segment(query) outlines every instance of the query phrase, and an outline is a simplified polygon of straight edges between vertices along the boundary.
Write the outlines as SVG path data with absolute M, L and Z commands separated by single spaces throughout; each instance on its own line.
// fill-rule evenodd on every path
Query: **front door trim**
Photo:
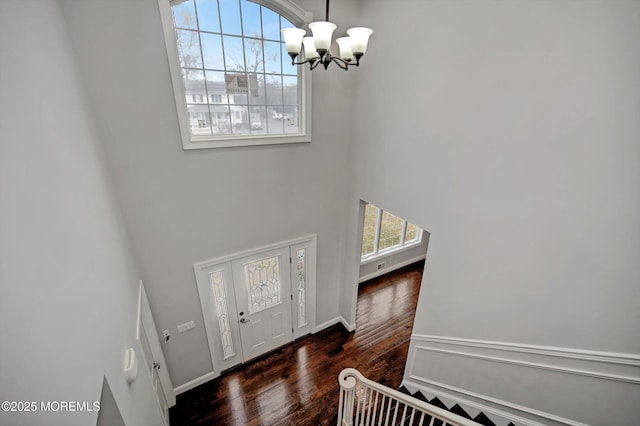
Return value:
M 305 279 L 306 293 L 306 323 L 304 327 L 298 327 L 295 319 L 293 320 L 294 328 L 294 339 L 302 335 L 314 332 L 316 323 L 315 319 L 316 281 L 315 265 L 317 241 L 317 235 L 313 234 L 212 259 L 195 263 L 193 265 L 200 300 L 203 313 L 204 324 L 210 351 L 213 368 L 213 378 L 220 376 L 221 372 L 243 362 L 240 334 L 232 275 L 232 262 L 244 258 L 265 252 L 287 247 L 295 248 L 304 247 L 308 261 Z M 230 335 L 234 343 L 233 349 L 227 348 L 226 353 L 222 345 L 219 322 L 210 279 L 210 274 L 217 271 L 223 271 L 219 276 L 224 280 L 224 289 L 226 293 L 228 314 L 228 323 L 223 324 L 223 328 L 228 325 Z M 299 293 L 294 291 L 294 277 L 292 273 L 292 291 L 295 304 Z M 295 259 L 290 259 L 291 265 L 295 264 Z M 282 271 L 288 271 L 285 266 Z M 295 255 L 290 253 L 291 258 Z

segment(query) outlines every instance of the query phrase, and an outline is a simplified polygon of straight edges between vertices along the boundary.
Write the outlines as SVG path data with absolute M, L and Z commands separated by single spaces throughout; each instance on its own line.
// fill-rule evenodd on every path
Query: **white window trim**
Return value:
M 363 265 L 370 263 L 380 258 L 408 250 L 422 243 L 423 232 L 422 228 L 418 227 L 418 234 L 416 239 L 405 244 L 406 227 L 409 222 L 406 220 L 401 218 L 403 222 L 400 238 L 402 239 L 399 244 L 382 250 L 378 250 L 379 240 L 382 223 L 382 218 L 384 211 L 383 209 L 378 207 L 379 211 L 376 221 L 376 232 L 374 236 L 374 252 L 370 254 L 361 256 L 361 260 L 360 264 Z
M 422 238 L 423 230 L 419 227 L 419 238 L 407 244 L 399 246 L 395 246 L 378 252 L 379 253 L 369 255 L 365 257 L 361 257 L 360 265 L 365 265 L 373 262 L 383 257 L 385 257 L 405 251 L 409 250 L 415 247 L 420 245 L 422 242 Z
M 169 0 L 158 0 L 160 15 L 168 58 L 168 63 L 173 89 L 183 149 L 185 150 L 280 144 L 311 142 L 311 73 L 307 67 L 299 67 L 298 71 L 301 75 L 301 93 L 300 106 L 303 110 L 303 116 L 300 125 L 300 133 L 289 135 L 250 135 L 234 136 L 228 139 L 218 138 L 191 138 L 186 100 L 184 95 L 185 91 L 182 79 L 174 25 L 171 8 Z M 250 0 L 256 3 L 265 6 L 283 16 L 298 27 L 312 21 L 312 14 L 304 10 L 290 0 Z

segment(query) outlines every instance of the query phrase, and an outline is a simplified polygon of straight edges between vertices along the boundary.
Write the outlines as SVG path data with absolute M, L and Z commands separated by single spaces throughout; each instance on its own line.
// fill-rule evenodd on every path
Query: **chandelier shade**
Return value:
M 307 36 L 302 39 L 304 47 L 305 57 L 309 60 L 320 58 L 320 56 L 316 50 L 314 38 L 312 37 Z
M 333 34 L 337 27 L 334 23 L 329 22 L 329 0 L 326 0 L 326 20 L 312 22 L 308 24 L 313 36 L 306 36 L 306 30 L 299 28 L 288 28 L 282 29 L 286 50 L 292 60 L 292 65 L 302 65 L 308 63 L 312 71 L 321 63 L 326 70 L 332 62 L 337 64 L 341 69 L 348 70 L 349 66 L 359 66 L 361 57 L 366 53 L 369 38 L 374 30 L 364 27 L 355 27 L 347 30 L 347 36 L 335 39 L 339 49 L 339 56 L 332 56 L 331 47 Z M 302 52 L 304 53 L 304 60 L 295 62 Z
M 351 48 L 353 53 L 362 55 L 366 52 L 368 44 L 368 40 L 373 31 L 369 28 L 361 27 L 353 27 L 355 28 L 348 29 L 347 32 L 351 41 Z
M 302 45 L 302 40 L 307 31 L 297 28 L 287 28 L 282 30 L 285 40 L 285 45 L 286 49 L 289 54 L 293 53 L 298 54 L 300 53 Z
M 352 41 L 350 37 L 342 37 L 335 40 L 338 45 L 340 52 L 340 58 L 345 61 L 350 62 L 353 58 L 352 45 Z

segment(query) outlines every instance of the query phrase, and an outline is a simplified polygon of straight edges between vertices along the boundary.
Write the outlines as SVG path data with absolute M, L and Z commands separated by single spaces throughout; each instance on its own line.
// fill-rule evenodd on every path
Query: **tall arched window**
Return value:
M 310 86 L 304 71 L 292 65 L 285 49 L 281 29 L 299 26 L 306 17 L 302 11 L 286 0 L 273 0 L 273 10 L 269 1 L 229 0 L 159 0 L 163 22 L 183 141 L 183 148 L 188 149 L 308 141 L 309 117 L 307 105 L 310 93 Z

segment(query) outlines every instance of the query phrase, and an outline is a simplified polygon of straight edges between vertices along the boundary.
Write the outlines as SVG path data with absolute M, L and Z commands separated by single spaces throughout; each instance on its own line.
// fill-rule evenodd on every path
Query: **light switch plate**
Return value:
M 178 332 L 181 333 L 192 329 L 195 328 L 195 322 L 193 321 L 189 321 L 191 322 L 184 323 L 177 326 Z

